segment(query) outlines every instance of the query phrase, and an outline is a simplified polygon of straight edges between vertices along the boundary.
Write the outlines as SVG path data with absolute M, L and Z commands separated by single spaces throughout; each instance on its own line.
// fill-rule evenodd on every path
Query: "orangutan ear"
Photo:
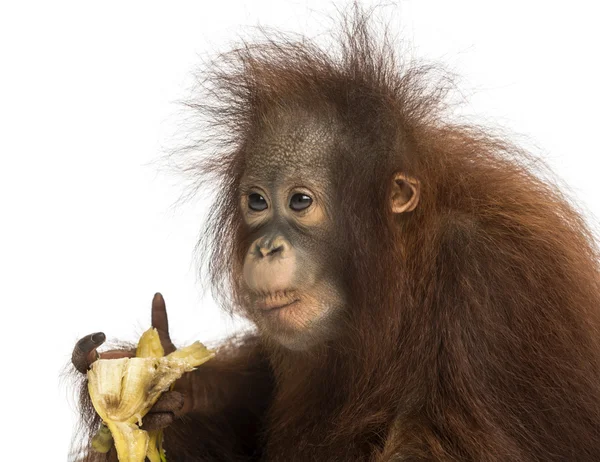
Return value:
M 417 180 L 402 173 L 396 173 L 393 179 L 391 198 L 390 199 L 392 212 L 396 214 L 413 211 L 418 204 L 420 196 L 420 182 Z

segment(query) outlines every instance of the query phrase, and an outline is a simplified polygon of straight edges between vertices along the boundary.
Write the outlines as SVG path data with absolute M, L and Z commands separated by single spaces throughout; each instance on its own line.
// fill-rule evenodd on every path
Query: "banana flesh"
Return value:
M 141 337 L 134 358 L 100 359 L 94 362 L 88 372 L 88 388 L 93 406 L 112 435 L 117 453 L 120 462 L 143 462 L 147 456 L 153 462 L 160 462 L 166 460 L 162 448 L 162 431 L 148 432 L 139 428 L 143 418 L 160 397 L 178 378 L 212 358 L 215 354 L 199 342 L 194 343 L 165 356 L 156 329 L 150 328 Z

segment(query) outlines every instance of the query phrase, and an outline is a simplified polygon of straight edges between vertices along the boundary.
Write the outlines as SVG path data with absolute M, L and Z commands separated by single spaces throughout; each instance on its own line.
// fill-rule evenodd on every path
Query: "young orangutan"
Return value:
M 504 140 L 476 128 L 443 121 L 443 88 L 431 88 L 428 67 L 400 66 L 388 42 L 381 44 L 371 35 L 367 16 L 357 11 L 344 25 L 339 54 L 322 50 L 309 40 L 293 41 L 278 36 L 260 43 L 248 43 L 218 58 L 207 84 L 212 97 L 191 106 L 211 116 L 221 142 L 210 158 L 194 166 L 199 177 L 220 189 L 200 251 L 207 253 L 214 289 L 228 308 L 244 315 L 256 325 L 256 334 L 224 344 L 216 358 L 181 378 L 144 419 L 145 428 L 165 428 L 165 446 L 170 461 L 600 461 L 600 288 L 598 250 L 591 232 L 554 182 L 536 177 L 531 156 Z M 81 339 L 74 353 L 75 367 L 85 372 L 104 338 L 103 333 Z M 153 320 L 167 349 L 171 349 L 163 298 L 157 294 L 153 303 Z M 94 432 L 99 422 L 88 408 L 86 420 Z M 108 460 L 115 455 L 88 454 L 86 461 Z M 128 355 L 127 351 L 101 353 L 102 357 Z

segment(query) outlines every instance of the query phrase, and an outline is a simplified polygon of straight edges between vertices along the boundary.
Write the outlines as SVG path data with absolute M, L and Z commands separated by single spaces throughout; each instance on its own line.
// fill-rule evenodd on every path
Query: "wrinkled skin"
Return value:
M 307 122 L 303 123 L 284 117 L 266 129 L 250 150 L 245 173 L 240 184 L 240 205 L 250 244 L 243 263 L 243 283 L 241 289 L 247 316 L 255 322 L 261 334 L 290 349 L 303 350 L 334 336 L 336 321 L 342 314 L 347 292 L 341 279 L 340 263 L 336 256 L 340 252 L 339 238 L 335 231 L 332 213 L 334 200 L 330 163 L 334 140 L 329 129 Z

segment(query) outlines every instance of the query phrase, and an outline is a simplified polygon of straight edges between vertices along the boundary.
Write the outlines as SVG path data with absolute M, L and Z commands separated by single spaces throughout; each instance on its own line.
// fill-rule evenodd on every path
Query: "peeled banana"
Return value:
M 120 462 L 143 462 L 147 456 L 151 462 L 164 462 L 166 458 L 162 448 L 162 431 L 148 432 L 139 428 L 143 418 L 164 391 L 168 390 L 171 385 L 186 372 L 190 371 L 212 358 L 215 354 L 199 342 L 194 343 L 165 356 L 156 329 L 150 328 L 141 336 L 134 358 L 100 359 L 94 362 L 88 372 L 88 390 L 95 409 L 112 435 L 117 453 Z M 110 447 L 110 440 L 105 433 L 95 437 L 94 444 L 100 451 Z M 97 443 L 100 438 L 103 444 Z

